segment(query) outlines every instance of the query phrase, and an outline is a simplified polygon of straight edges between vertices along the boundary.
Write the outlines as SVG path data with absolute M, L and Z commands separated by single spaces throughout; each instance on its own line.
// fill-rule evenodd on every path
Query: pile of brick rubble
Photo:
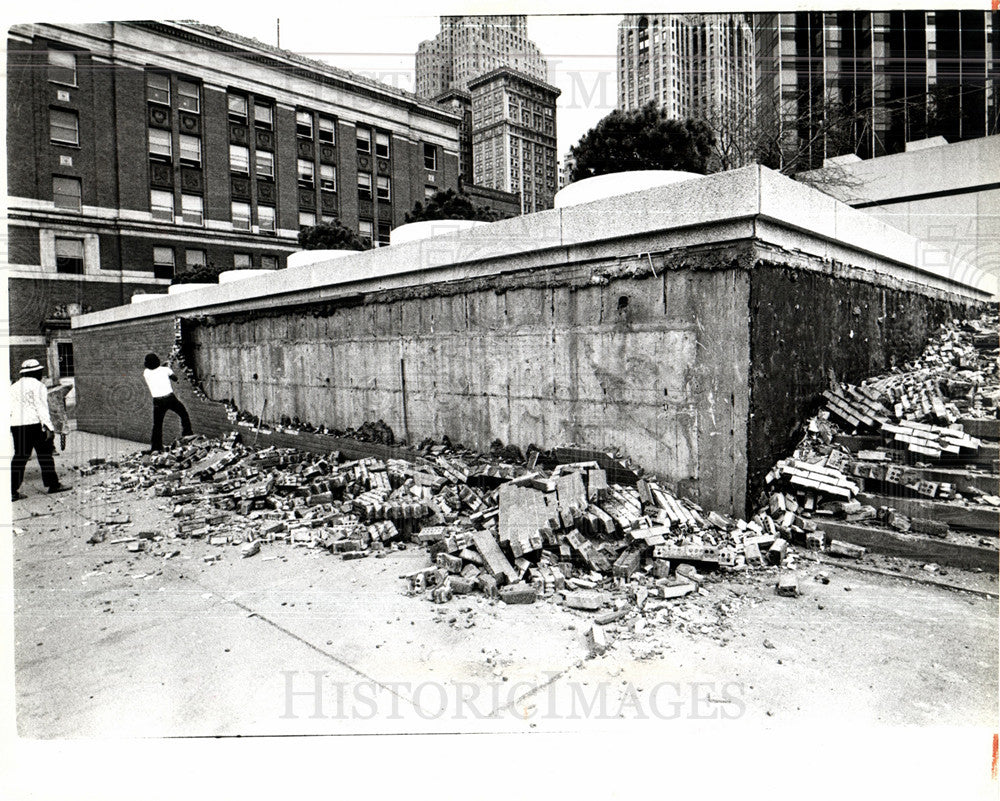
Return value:
M 348 561 L 415 544 L 427 548 L 429 565 L 400 577 L 408 591 L 440 603 L 475 592 L 513 604 L 548 599 L 597 614 L 589 634 L 596 652 L 605 646 L 604 628 L 637 610 L 694 593 L 710 574 L 771 567 L 778 595 L 798 595 L 793 548 L 812 548 L 846 558 L 860 558 L 865 549 L 826 538 L 821 525 L 824 514 L 862 520 L 880 513 L 853 500 L 871 474 L 857 464 L 872 462 L 890 470 L 891 454 L 906 449 L 922 455 L 978 448 L 979 441 L 956 428 L 960 415 L 996 416 L 997 381 L 994 319 L 950 325 L 917 362 L 854 387 L 836 387 L 826 394 L 827 409 L 809 422 L 808 432 L 794 453 L 773 467 L 761 506 L 749 520 L 733 519 L 678 496 L 653 476 L 637 474 L 612 454 L 578 450 L 569 453 L 589 457 L 557 465 L 551 454 L 531 453 L 528 461 L 507 462 L 457 447 L 424 443 L 416 460 L 370 458 L 352 461 L 289 449 L 246 447 L 237 433 L 220 440 L 187 437 L 163 455 L 135 455 L 115 465 L 95 464 L 84 472 L 120 467 L 104 482 L 107 488 L 152 492 L 171 504 L 176 538 L 204 538 L 212 545 L 237 547 L 246 558 L 283 543 L 323 550 Z M 864 458 L 835 443 L 836 422 L 850 430 L 875 430 L 894 438 L 881 457 Z M 163 532 L 141 532 L 119 539 L 137 552 Z M 635 482 L 609 482 L 608 475 L 634 477 Z

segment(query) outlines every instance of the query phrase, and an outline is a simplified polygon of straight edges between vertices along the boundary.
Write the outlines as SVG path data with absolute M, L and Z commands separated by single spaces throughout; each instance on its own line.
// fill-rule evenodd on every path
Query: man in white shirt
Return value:
M 172 410 L 179 416 L 182 427 L 182 436 L 192 435 L 191 423 L 185 407 L 174 394 L 171 382 L 176 382 L 177 378 L 169 367 L 161 364 L 157 354 L 150 353 L 145 356 L 143 376 L 151 394 L 153 402 L 153 427 L 151 437 L 151 452 L 163 451 L 162 438 L 162 424 L 167 411 Z
M 54 428 L 49 411 L 47 390 L 41 380 L 45 369 L 36 359 L 28 359 L 22 363 L 19 380 L 12 385 L 10 392 L 11 414 L 11 430 L 14 442 L 14 454 L 11 465 L 11 484 L 13 501 L 22 498 L 19 492 L 27 462 L 34 450 L 41 470 L 43 485 L 47 487 L 50 494 L 62 492 L 70 488 L 60 483 L 55 470 L 53 455 L 54 451 Z

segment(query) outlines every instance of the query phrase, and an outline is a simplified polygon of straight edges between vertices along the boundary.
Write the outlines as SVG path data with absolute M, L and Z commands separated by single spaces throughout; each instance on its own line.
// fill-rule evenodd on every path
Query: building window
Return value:
M 272 153 L 266 151 L 258 150 L 255 153 L 255 159 L 256 173 L 258 177 L 274 178 L 274 157 Z
M 196 225 L 203 225 L 203 199 L 199 196 L 182 194 L 182 218 L 184 222 Z
M 247 147 L 240 145 L 235 145 L 231 144 L 229 147 L 230 153 L 230 171 L 238 173 L 245 174 L 249 174 L 249 151 Z
M 257 208 L 258 225 L 261 232 L 275 232 L 275 208 L 270 206 L 261 206 Z
M 252 269 L 252 259 L 250 254 L 240 253 L 236 253 L 234 256 L 234 269 Z
M 182 164 L 192 166 L 201 166 L 201 141 L 198 137 L 182 134 L 179 137 L 180 160 Z
M 423 148 L 424 152 L 424 161 L 425 169 L 433 171 L 437 171 L 437 151 L 435 146 L 430 144 L 424 144 Z
M 387 202 L 391 200 L 390 190 L 390 178 L 386 176 L 377 176 L 376 183 L 376 192 L 378 200 Z
M 78 239 L 55 237 L 55 251 L 57 272 L 69 274 L 84 274 L 84 243 L 82 239 Z
M 336 167 L 333 165 L 322 164 L 320 167 L 320 188 L 325 191 L 336 192 Z
M 76 54 L 71 52 L 60 50 L 48 50 L 48 81 L 75 87 L 77 83 L 76 64 Z
M 248 104 L 245 96 L 237 94 L 229 93 L 227 97 L 228 111 L 229 117 L 238 122 L 246 122 Z
M 335 120 L 321 116 L 319 119 L 319 141 L 328 144 L 336 144 L 335 124 Z
M 367 244 L 371 245 L 373 240 L 373 225 L 372 221 L 366 220 L 359 220 L 359 234 L 361 238 L 367 242 Z
M 313 137 L 313 117 L 311 112 L 307 111 L 296 111 L 296 134 L 300 137 L 310 139 Z
M 306 187 L 313 187 L 315 180 L 315 166 L 313 162 L 303 159 L 297 159 L 298 179 L 299 186 Z
M 170 161 L 172 156 L 172 147 L 171 132 L 157 129 L 148 129 L 148 148 L 150 157 L 160 160 Z
M 425 190 L 424 195 L 425 200 L 429 200 L 433 198 L 437 193 L 437 188 L 433 186 L 425 186 Z
M 72 343 L 68 342 L 57 342 L 57 357 L 59 378 L 74 378 L 75 372 Z
M 370 173 L 362 173 L 358 172 L 358 198 L 372 200 L 372 177 Z
M 388 223 L 380 222 L 378 225 L 378 244 L 381 246 L 390 244 L 391 225 Z
M 174 276 L 175 262 L 174 250 L 170 247 L 153 247 L 153 261 L 154 277 L 160 279 L 172 279 Z
M 375 156 L 382 158 L 389 158 L 390 154 L 389 135 L 381 132 L 376 132 L 375 139 Z
M 152 218 L 172 222 L 174 221 L 174 197 L 172 192 L 168 191 L 153 189 L 150 193 L 150 206 Z
M 200 90 L 199 85 L 193 82 L 178 79 L 178 105 L 180 109 L 193 113 L 200 113 Z
M 199 269 L 207 266 L 206 253 L 204 250 L 195 250 L 189 249 L 185 251 L 185 264 L 188 271 Z
M 58 176 L 53 176 L 52 181 L 54 207 L 78 211 L 82 211 L 82 186 L 81 179 Z
M 299 228 L 301 229 L 315 226 L 316 220 L 315 213 L 300 211 L 298 216 Z
M 146 72 L 147 94 L 148 101 L 169 105 L 170 101 L 170 80 L 169 75 L 155 72 Z
M 270 255 L 261 255 L 261 269 L 276 270 L 278 266 L 278 262 L 277 257 Z
M 249 203 L 243 202 L 233 201 L 231 205 L 231 212 L 233 228 L 236 230 L 250 230 L 251 222 L 251 208 Z
M 50 109 L 50 141 L 63 144 L 79 145 L 79 122 L 76 112 L 54 109 Z
M 269 105 L 258 103 L 254 103 L 254 125 L 258 127 L 270 130 L 273 126 L 273 108 Z
M 357 152 L 364 154 L 371 154 L 371 130 L 363 127 L 358 127 L 356 136 L 357 142 Z

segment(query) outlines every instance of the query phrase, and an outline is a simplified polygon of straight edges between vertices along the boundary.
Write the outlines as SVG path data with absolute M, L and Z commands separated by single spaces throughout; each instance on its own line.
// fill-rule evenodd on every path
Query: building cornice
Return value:
M 400 107 L 416 114 L 455 124 L 460 115 L 421 99 L 409 92 L 391 87 L 361 75 L 244 37 L 220 28 L 195 22 L 151 21 L 134 21 L 127 25 L 150 31 L 278 70 L 287 75 L 292 75 L 325 84 L 331 87 Z
M 490 71 L 467 82 L 467 86 L 470 91 L 476 87 L 494 80 L 499 77 L 504 76 L 509 76 L 522 81 L 542 90 L 551 93 L 557 98 L 561 93 L 560 89 L 534 77 L 510 67 L 504 66 Z

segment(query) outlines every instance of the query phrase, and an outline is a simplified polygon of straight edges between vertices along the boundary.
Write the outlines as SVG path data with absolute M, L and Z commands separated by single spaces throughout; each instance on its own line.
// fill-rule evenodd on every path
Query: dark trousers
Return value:
M 173 393 L 166 396 L 153 398 L 153 427 L 151 437 L 151 451 L 159 451 L 163 450 L 162 439 L 162 426 L 165 415 L 168 410 L 172 410 L 179 416 L 182 427 L 182 436 L 192 435 L 191 423 L 185 407 Z
M 59 485 L 53 458 L 54 448 L 54 438 L 47 438 L 41 424 L 10 426 L 14 443 L 14 454 L 11 465 L 11 482 L 12 492 L 16 492 L 22 483 L 25 469 L 28 460 L 34 450 L 40 467 L 43 485 L 49 489 Z

